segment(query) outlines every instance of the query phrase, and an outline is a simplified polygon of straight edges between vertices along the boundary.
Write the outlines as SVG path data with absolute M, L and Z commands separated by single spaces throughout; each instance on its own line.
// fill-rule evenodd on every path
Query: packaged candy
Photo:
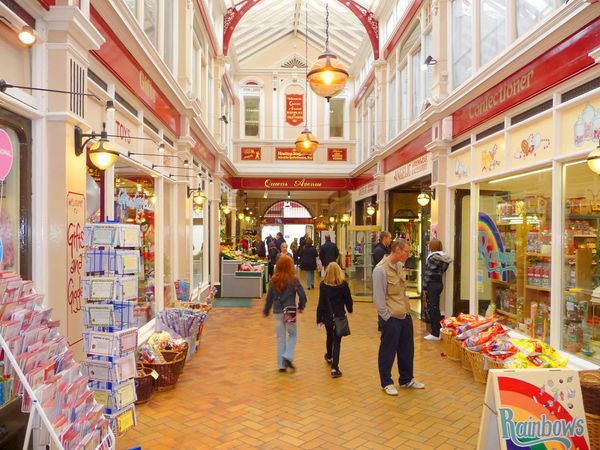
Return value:
M 507 333 L 507 332 L 502 325 L 496 322 L 490 327 L 486 330 L 475 335 L 469 337 L 463 342 L 463 346 L 468 349 L 474 351 L 481 351 L 486 344 L 496 336 Z
M 482 353 L 486 354 L 491 357 L 497 359 L 505 359 L 510 357 L 518 352 L 518 350 L 512 343 L 506 334 L 496 336 L 493 340 L 489 341 L 487 345 L 482 349 Z
M 497 320 L 497 318 L 489 318 L 476 321 L 466 323 L 460 326 L 457 330 L 457 339 L 462 340 L 479 333 L 487 329 L 493 325 Z

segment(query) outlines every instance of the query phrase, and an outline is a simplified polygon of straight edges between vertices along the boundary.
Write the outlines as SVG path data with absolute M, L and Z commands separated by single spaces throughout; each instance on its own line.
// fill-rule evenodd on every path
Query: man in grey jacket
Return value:
M 403 239 L 398 239 L 391 244 L 391 253 L 380 261 L 373 272 L 373 297 L 378 313 L 382 333 L 378 356 L 378 363 L 381 386 L 387 395 L 398 395 L 398 391 L 394 385 L 391 376 L 391 370 L 396 356 L 398 361 L 399 377 L 400 388 L 422 389 L 426 386 L 413 378 L 414 345 L 413 336 L 413 328 L 409 300 L 405 292 L 404 274 L 402 264 L 409 258 L 410 250 L 408 242 Z

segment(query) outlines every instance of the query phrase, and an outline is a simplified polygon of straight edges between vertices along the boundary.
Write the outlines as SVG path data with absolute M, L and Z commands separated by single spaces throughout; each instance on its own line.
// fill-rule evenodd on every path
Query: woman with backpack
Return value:
M 342 337 L 339 332 L 336 332 L 334 324 L 334 318 L 345 318 L 346 312 L 353 313 L 353 302 L 350 290 L 348 284 L 345 280 L 344 272 L 336 262 L 330 262 L 326 269 L 324 279 L 320 284 L 319 301 L 317 309 L 317 322 L 318 326 L 324 325 L 327 333 L 325 359 L 331 366 L 331 376 L 334 378 L 341 377 L 342 373 L 339 369 L 339 362 L 341 342 Z
M 272 308 L 276 326 L 277 344 L 277 363 L 280 372 L 286 372 L 288 368 L 295 370 L 293 362 L 297 338 L 296 319 L 296 312 L 303 313 L 307 300 L 305 292 L 298 278 L 296 277 L 292 258 L 283 254 L 277 262 L 275 272 L 270 282 L 263 313 L 266 318 Z M 296 295 L 300 301 L 296 305 Z

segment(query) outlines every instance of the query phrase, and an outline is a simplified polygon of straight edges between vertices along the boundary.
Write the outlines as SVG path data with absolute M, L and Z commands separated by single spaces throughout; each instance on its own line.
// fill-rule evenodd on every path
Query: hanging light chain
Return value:
M 326 2 L 326 39 L 325 48 L 326 52 L 328 52 L 329 34 L 329 13 L 328 2 Z
M 305 39 L 305 107 L 304 116 L 305 128 L 307 128 L 308 116 L 308 0 L 307 0 L 306 4 L 306 8 Z

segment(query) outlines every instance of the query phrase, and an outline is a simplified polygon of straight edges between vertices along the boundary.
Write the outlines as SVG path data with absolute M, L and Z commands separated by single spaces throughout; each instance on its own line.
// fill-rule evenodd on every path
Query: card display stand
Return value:
M 137 372 L 135 360 L 135 352 L 137 348 L 137 333 L 135 308 L 138 297 L 138 277 L 142 269 L 140 253 L 141 239 L 140 226 L 127 224 L 110 224 L 101 223 L 86 225 L 84 232 L 84 242 L 86 246 L 85 269 L 87 275 L 83 280 L 83 297 L 88 302 L 84 307 L 84 323 L 87 330 L 83 333 L 84 349 L 88 356 L 82 363 L 96 400 L 104 406 L 104 415 L 109 419 L 113 432 L 117 435 L 123 434 L 135 425 L 137 419 L 135 410 L 136 392 L 134 378 Z
M 40 449 L 51 448 L 60 450 L 83 449 L 107 450 L 116 448 L 115 436 L 102 414 L 103 408 L 96 400 L 87 384 L 88 378 L 82 374 L 81 366 L 74 361 L 72 352 L 68 347 L 66 337 L 61 335 L 58 330 L 60 323 L 50 319 L 51 309 L 42 305 L 43 296 L 36 293 L 31 282 L 22 280 L 17 274 L 0 272 L 0 414 L 20 407 L 22 418 L 27 420 L 26 430 L 7 430 L 18 442 L 0 442 L 0 447 L 22 445 L 23 449 Z

